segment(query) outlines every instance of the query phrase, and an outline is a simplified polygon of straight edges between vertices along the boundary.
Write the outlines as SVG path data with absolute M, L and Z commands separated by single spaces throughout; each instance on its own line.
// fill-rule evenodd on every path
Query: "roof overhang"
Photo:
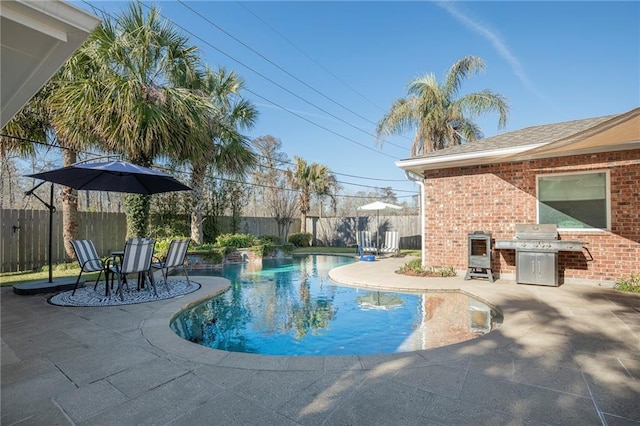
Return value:
M 1 102 L 0 119 L 0 129 L 40 90 L 100 23 L 100 19 L 62 0 L 33 1 L 4 0 L 0 1 L 0 60 L 1 64 L 0 91 Z
M 516 147 L 456 154 L 400 160 L 395 163 L 400 169 L 422 176 L 425 171 L 457 167 L 463 167 L 494 164 L 504 162 L 514 162 L 544 158 L 557 157 L 604 152 L 634 149 L 640 148 L 640 108 L 636 108 L 584 131 L 555 141 L 537 144 L 533 140 L 531 144 Z

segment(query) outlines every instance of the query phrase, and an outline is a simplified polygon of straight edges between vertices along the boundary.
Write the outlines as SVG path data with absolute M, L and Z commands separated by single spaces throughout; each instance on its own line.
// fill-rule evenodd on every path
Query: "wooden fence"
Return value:
M 0 209 L 0 273 L 34 270 L 48 264 L 49 210 L 32 210 Z M 376 216 L 364 216 L 362 217 L 330 218 L 316 218 L 312 217 L 307 219 L 307 231 L 314 235 L 314 245 L 343 247 L 356 245 L 356 230 L 370 230 L 374 239 L 378 222 Z M 122 248 L 126 235 L 126 216 L 122 213 L 90 212 L 79 212 L 79 238 L 93 240 L 99 254 L 103 255 Z M 398 231 L 400 236 L 400 249 L 420 249 L 420 216 L 380 216 L 380 239 L 384 238 L 384 231 Z M 275 219 L 262 217 L 243 217 L 238 232 L 256 235 L 278 235 Z M 62 213 L 57 211 L 53 213 L 52 242 L 52 263 L 56 264 L 68 261 L 62 239 Z M 290 229 L 290 233 L 300 232 L 300 220 L 296 219 Z M 223 233 L 229 225 L 230 218 L 221 218 L 220 222 Z
M 399 231 L 401 249 L 421 249 L 420 217 L 415 215 L 407 216 L 396 215 L 392 216 L 380 216 L 378 222 L 378 218 L 375 214 L 371 216 L 322 218 L 312 217 L 307 219 L 307 231 L 313 235 L 314 245 L 340 247 L 348 247 L 356 244 L 356 231 L 370 231 L 373 239 L 376 239 L 379 225 L 380 240 L 383 241 L 385 231 Z
M 32 210 L 0 209 L 0 273 L 26 271 L 37 269 L 48 264 L 49 222 L 49 210 Z M 79 212 L 79 224 L 78 235 L 80 239 L 92 239 L 99 255 L 105 255 L 113 251 L 122 249 L 126 236 L 126 217 L 124 213 L 88 212 Z M 272 218 L 258 217 L 250 217 L 241 219 L 238 232 L 256 235 L 278 235 L 277 224 Z M 62 238 L 62 213 L 57 211 L 52 214 L 52 263 L 56 264 L 71 260 L 66 255 Z M 219 218 L 221 232 L 230 232 L 230 218 Z M 300 220 L 296 219 L 290 228 L 290 232 L 300 232 Z
M 49 210 L 27 210 L 1 209 L 0 214 L 1 231 L 0 246 L 1 272 L 11 272 L 33 270 L 48 264 L 49 224 Z M 80 212 L 78 234 L 80 239 L 90 239 L 94 241 L 98 253 L 109 253 L 114 250 L 121 249 L 126 235 L 126 216 L 122 213 Z M 68 260 L 66 255 L 62 238 L 62 212 L 55 211 L 52 217 L 51 239 L 52 243 L 52 262 L 56 264 Z

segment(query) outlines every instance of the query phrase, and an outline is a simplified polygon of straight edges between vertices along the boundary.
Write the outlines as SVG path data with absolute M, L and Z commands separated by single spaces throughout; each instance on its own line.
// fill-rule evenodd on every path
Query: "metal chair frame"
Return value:
M 158 259 L 158 262 L 152 263 L 151 268 L 160 269 L 163 277 L 166 290 L 170 291 L 168 284 L 168 276 L 169 270 L 173 268 L 182 267 L 183 271 L 188 283 L 190 283 L 187 271 L 185 265 L 185 261 L 188 248 L 191 241 L 190 239 L 176 239 L 171 241 L 167 254 L 164 260 Z
M 78 275 L 72 294 L 75 295 L 81 276 L 85 272 L 93 272 L 100 271 L 94 286 L 94 291 L 97 287 L 97 285 L 103 272 L 105 272 L 105 280 L 107 275 L 105 262 L 98 256 L 95 246 L 92 240 L 72 240 L 71 244 L 75 253 L 78 262 L 81 268 L 80 274 Z M 105 283 L 106 286 L 109 283 Z
M 115 293 L 120 295 L 121 300 L 124 300 L 124 285 L 129 291 L 129 287 L 126 278 L 126 274 L 138 273 L 138 290 L 140 290 L 143 284 L 145 279 L 148 279 L 156 297 L 157 292 L 153 276 L 151 269 L 155 240 L 148 238 L 132 238 L 127 240 L 122 257 L 118 256 L 114 256 L 108 261 L 106 269 L 109 272 L 118 277 L 118 286 Z

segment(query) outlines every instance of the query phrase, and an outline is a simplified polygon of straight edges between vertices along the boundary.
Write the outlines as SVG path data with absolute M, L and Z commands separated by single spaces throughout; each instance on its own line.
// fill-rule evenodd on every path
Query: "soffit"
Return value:
M 0 2 L 0 63 L 1 67 L 0 82 L 0 127 L 4 126 L 47 82 L 85 40 L 100 22 L 98 18 L 63 1 L 58 0 L 38 1 L 26 1 L 4 0 Z

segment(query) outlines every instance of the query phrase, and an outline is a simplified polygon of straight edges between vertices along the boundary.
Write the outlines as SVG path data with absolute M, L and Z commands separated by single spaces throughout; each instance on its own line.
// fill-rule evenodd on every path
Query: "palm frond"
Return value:
M 472 120 L 475 116 L 489 112 L 497 112 L 499 116 L 499 127 L 505 127 L 508 113 L 508 107 L 505 98 L 488 90 L 467 95 L 457 98 L 462 82 L 471 75 L 484 70 L 485 64 L 479 57 L 467 56 L 455 62 L 445 75 L 443 84 L 439 83 L 434 75 L 430 73 L 413 79 L 407 86 L 407 97 L 395 100 L 388 111 L 376 125 L 376 142 L 384 135 L 400 134 L 413 129 L 415 133 L 410 155 L 415 156 L 460 144 L 464 140 L 471 141 L 482 137 L 482 132 Z

